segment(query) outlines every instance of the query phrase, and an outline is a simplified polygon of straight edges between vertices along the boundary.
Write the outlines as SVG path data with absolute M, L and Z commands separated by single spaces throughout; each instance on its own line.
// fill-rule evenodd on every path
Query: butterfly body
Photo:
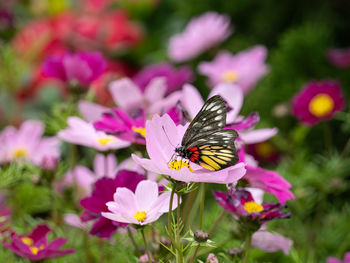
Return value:
M 238 160 L 238 157 L 234 142 L 234 141 L 238 136 L 237 131 L 224 129 L 226 125 L 226 103 L 218 94 L 209 99 L 204 105 L 188 127 L 182 140 L 182 145 L 174 150 L 178 155 L 200 165 L 204 168 L 211 170 L 220 170 L 236 164 Z

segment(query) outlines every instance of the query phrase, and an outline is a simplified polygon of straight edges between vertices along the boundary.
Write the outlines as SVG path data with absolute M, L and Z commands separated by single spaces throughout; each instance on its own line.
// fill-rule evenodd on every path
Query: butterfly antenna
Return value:
M 170 144 L 175 148 L 178 146 L 174 146 L 171 142 L 167 134 L 163 125 L 162 124 L 162 128 Z

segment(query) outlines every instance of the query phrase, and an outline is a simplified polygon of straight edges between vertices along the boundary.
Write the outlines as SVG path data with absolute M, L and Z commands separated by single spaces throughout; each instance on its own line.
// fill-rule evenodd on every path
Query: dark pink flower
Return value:
M 293 194 L 290 190 L 291 184 L 282 177 L 275 171 L 268 170 L 258 167 L 255 162 L 245 157 L 243 146 L 239 152 L 239 157 L 240 161 L 245 163 L 246 173 L 242 179 L 247 182 L 249 186 L 260 189 L 267 193 L 275 195 L 279 202 L 283 204 L 288 200 L 294 200 L 295 198 Z
M 93 81 L 97 79 L 104 71 L 106 67 L 106 62 L 101 53 L 97 52 L 81 52 L 76 54 L 66 53 L 62 55 L 54 55 L 49 57 L 43 62 L 42 69 L 44 73 L 47 77 L 51 77 L 55 78 L 72 85 L 76 85 L 87 86 Z
M 345 100 L 338 82 L 329 80 L 326 80 L 318 82 L 312 81 L 308 83 L 304 86 L 300 92 L 295 95 L 292 102 L 293 104 L 293 115 L 299 119 L 303 123 L 309 125 L 314 125 L 320 121 L 324 121 L 332 119 L 336 112 L 343 110 L 345 106 Z
M 247 153 L 253 156 L 259 163 L 272 164 L 277 164 L 280 159 L 280 154 L 276 148 L 272 143 L 268 141 L 263 141 L 265 142 L 260 142 L 255 144 L 247 145 L 246 148 Z
M 15 233 L 12 234 L 11 239 L 12 242 L 10 244 L 6 243 L 3 243 L 4 246 L 11 250 L 18 255 L 29 259 L 33 261 L 42 260 L 42 259 L 59 257 L 68 254 L 73 253 L 74 249 L 59 250 L 67 241 L 67 239 L 61 238 L 55 239 L 49 244 L 46 235 L 52 230 L 47 226 L 43 224 L 38 226 L 28 235 L 18 235 Z
M 222 192 L 214 192 L 214 195 L 218 204 L 224 208 L 227 211 L 235 216 L 257 222 L 257 223 L 261 224 L 268 221 L 279 218 L 288 218 L 291 214 L 288 212 L 282 212 L 284 205 L 277 203 L 266 203 L 260 204 L 256 202 L 253 198 L 251 193 L 245 190 L 241 189 L 237 189 L 227 194 Z
M 344 261 L 341 260 L 333 257 L 328 257 L 327 259 L 327 263 L 350 263 L 350 252 L 346 252 L 348 253 L 345 253 L 344 257 Z
M 190 82 L 193 78 L 193 74 L 191 70 L 188 66 L 184 66 L 177 68 L 173 67 L 170 63 L 160 63 L 158 64 L 150 65 L 146 67 L 135 75 L 133 78 L 134 83 L 138 85 L 144 93 L 146 88 L 153 79 L 157 77 L 166 77 L 167 87 L 167 93 L 171 93 L 171 92 L 180 88 L 184 84 Z
M 118 187 L 125 187 L 131 190 L 131 191 L 135 191 L 137 184 L 146 178 L 144 176 L 135 172 L 125 170 L 121 170 L 114 178 L 107 178 L 105 177 L 98 180 L 95 184 L 94 190 L 90 196 L 81 200 L 80 204 L 85 208 L 81 217 L 84 222 L 92 220 L 97 219 L 92 228 L 90 232 L 92 235 L 96 235 L 102 238 L 109 238 L 116 230 L 120 226 L 125 226 L 126 224 L 113 221 L 101 216 L 101 212 L 109 212 L 106 203 L 114 200 L 113 196 L 116 191 Z
M 326 56 L 330 63 L 331 63 L 337 67 L 342 68 L 346 68 L 350 66 L 350 47 L 342 49 L 333 48 L 328 50 Z
M 102 118 L 98 121 L 94 122 L 94 126 L 97 130 L 101 130 L 109 134 L 112 134 L 122 139 L 123 140 L 128 141 L 134 143 L 145 144 L 145 125 L 146 119 L 144 111 L 142 110 L 133 118 L 128 115 L 127 113 L 120 109 L 115 108 L 110 111 L 102 114 Z

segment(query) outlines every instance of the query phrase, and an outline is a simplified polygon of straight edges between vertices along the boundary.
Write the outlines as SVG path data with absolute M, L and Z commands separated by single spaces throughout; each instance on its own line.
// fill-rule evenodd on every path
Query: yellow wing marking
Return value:
M 204 162 L 210 166 L 215 170 L 219 170 L 221 168 L 220 165 L 210 158 L 211 157 L 205 156 L 201 156 L 201 158 Z

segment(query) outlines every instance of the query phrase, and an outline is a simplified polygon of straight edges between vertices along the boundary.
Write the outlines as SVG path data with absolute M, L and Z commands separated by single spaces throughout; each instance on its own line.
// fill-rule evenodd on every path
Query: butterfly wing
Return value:
M 190 160 L 202 166 L 203 168 L 215 171 L 223 169 L 236 164 L 238 161 L 238 156 L 237 151 L 235 147 L 234 141 L 238 135 L 236 131 L 232 130 L 220 130 L 208 135 L 203 136 L 199 138 L 186 149 L 192 152 Z
M 215 132 L 219 130 L 223 130 L 226 124 L 226 104 L 224 100 L 218 95 L 216 95 L 207 100 L 199 112 L 192 121 L 186 131 L 182 140 L 182 145 L 186 147 L 199 139 Z

